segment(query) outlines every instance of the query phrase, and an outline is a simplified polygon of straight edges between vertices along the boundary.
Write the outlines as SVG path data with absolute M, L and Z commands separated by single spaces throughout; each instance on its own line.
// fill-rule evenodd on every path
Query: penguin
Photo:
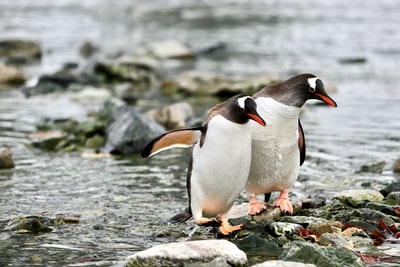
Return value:
M 257 113 L 257 106 L 255 102 L 250 96 L 237 95 L 217 105 L 210 110 L 205 121 L 201 126 L 169 131 L 154 139 L 143 150 L 141 155 L 144 159 L 162 151 L 174 147 L 184 147 L 191 146 L 195 143 L 193 147 L 187 175 L 187 188 L 189 199 L 189 207 L 185 212 L 172 217 L 173 222 L 184 222 L 193 216 L 197 225 L 218 227 L 219 232 L 224 235 L 228 235 L 237 230 L 241 229 L 242 225 L 231 226 L 227 219 L 227 213 L 245 187 L 250 168 L 252 143 L 249 119 L 264 127 L 266 124 L 262 117 Z
M 294 76 L 284 81 L 267 86 L 256 93 L 252 96 L 257 104 L 259 114 L 268 121 L 268 127 L 263 128 L 257 127 L 251 123 L 252 145 L 252 151 L 250 172 L 246 186 L 246 190 L 249 198 L 249 204 L 248 215 L 256 215 L 266 209 L 266 206 L 257 199 L 257 194 L 265 194 L 265 202 L 269 201 L 270 193 L 279 190 L 280 194 L 273 204 L 274 207 L 279 207 L 283 213 L 293 214 L 293 208 L 291 203 L 288 198 L 289 190 L 292 187 L 298 176 L 299 168 L 305 160 L 306 152 L 304 133 L 299 117 L 301 109 L 307 100 L 314 99 L 322 101 L 332 107 L 337 107 L 336 102 L 326 93 L 322 80 L 313 74 L 303 73 Z

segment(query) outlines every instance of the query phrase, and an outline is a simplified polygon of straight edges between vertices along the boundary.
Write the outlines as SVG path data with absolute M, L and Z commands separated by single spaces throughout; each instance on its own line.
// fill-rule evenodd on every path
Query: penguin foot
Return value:
M 266 210 L 266 206 L 262 203 L 260 203 L 256 197 L 257 196 L 250 196 L 249 199 L 249 205 L 248 214 L 251 215 L 251 216 L 260 214 L 262 211 Z
M 220 227 L 222 223 L 221 221 L 211 219 L 203 217 L 196 219 L 196 224 L 200 226 L 205 226 Z
M 282 213 L 286 213 L 290 215 L 293 213 L 293 207 L 291 203 L 288 198 L 288 190 L 282 190 L 278 198 L 274 201 L 273 205 L 274 207 L 278 207 L 280 208 Z
M 231 226 L 227 220 L 221 220 L 221 225 L 219 227 L 219 231 L 221 234 L 226 236 L 231 234 L 233 232 L 239 230 L 241 230 L 243 226 L 243 224 L 235 225 L 236 226 Z

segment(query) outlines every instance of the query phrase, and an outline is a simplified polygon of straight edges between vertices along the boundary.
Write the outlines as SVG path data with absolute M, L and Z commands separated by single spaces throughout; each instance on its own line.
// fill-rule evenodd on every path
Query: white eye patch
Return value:
M 245 109 L 245 100 L 251 97 L 249 96 L 246 96 L 238 98 L 238 104 L 240 108 Z
M 308 81 L 309 86 L 315 90 L 316 88 L 316 81 L 320 78 L 316 77 L 313 77 L 315 78 L 309 78 Z

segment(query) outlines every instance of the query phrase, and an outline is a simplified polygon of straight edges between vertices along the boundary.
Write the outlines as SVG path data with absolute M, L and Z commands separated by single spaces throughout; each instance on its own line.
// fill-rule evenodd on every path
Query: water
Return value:
M 328 84 L 336 85 L 339 93 L 331 95 L 338 104 L 338 108 L 308 105 L 301 117 L 306 135 L 308 159 L 301 169 L 300 182 L 295 185 L 294 192 L 301 197 L 317 193 L 330 197 L 338 190 L 361 187 L 361 182 L 370 181 L 373 188 L 378 189 L 398 178 L 391 173 L 391 165 L 399 157 L 400 143 L 400 79 L 398 73 L 400 62 L 399 1 L 392 0 L 380 1 L 308 1 L 191 1 L 94 1 L 32 1 L 26 0 L 12 1 L 0 0 L 0 26 L 1 38 L 18 37 L 40 41 L 46 53 L 39 65 L 29 66 L 24 69 L 32 76 L 56 70 L 65 62 L 81 60 L 77 52 L 80 45 L 87 39 L 99 45 L 103 54 L 134 50 L 139 45 L 167 39 L 181 40 L 196 48 L 202 48 L 219 41 L 227 44 L 226 49 L 200 58 L 185 68 L 234 75 L 273 73 L 286 77 L 298 72 L 311 72 L 317 74 Z M 90 265 L 102 260 L 105 265 L 121 265 L 126 256 L 155 244 L 175 240 L 179 233 L 192 230 L 194 225 L 165 226 L 164 222 L 172 215 L 186 206 L 185 177 L 188 155 L 184 150 L 168 152 L 149 160 L 143 160 L 138 157 L 87 159 L 78 154 L 44 153 L 26 148 L 27 134 L 35 130 L 35 124 L 44 116 L 57 112 L 69 116 L 80 117 L 86 109 L 81 107 L 56 104 L 49 98 L 26 99 L 17 91 L 0 92 L 0 144 L 12 148 L 16 165 L 14 172 L 0 172 L 0 224 L 3 228 L 9 218 L 20 215 L 33 215 L 53 218 L 62 216 L 81 220 L 77 225 L 52 226 L 54 232 L 37 235 L 13 235 L 11 240 L 8 232 L 0 232 L 0 239 L 9 243 L 2 243 L 0 262 L 13 265 Z M 387 161 L 383 175 L 353 174 L 361 165 L 374 163 L 379 161 Z M 344 64 L 339 61 L 347 58 L 364 58 L 366 63 Z

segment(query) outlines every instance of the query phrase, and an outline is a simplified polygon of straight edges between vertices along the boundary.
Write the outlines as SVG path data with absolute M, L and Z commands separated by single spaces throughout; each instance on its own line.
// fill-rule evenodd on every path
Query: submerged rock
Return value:
M 175 103 L 162 108 L 150 110 L 145 114 L 150 118 L 156 121 L 168 129 L 172 129 L 183 128 L 188 126 L 190 121 L 194 118 L 194 113 L 193 109 L 191 105 L 185 102 L 178 102 L 180 103 Z
M 124 265 L 128 267 L 145 266 L 219 266 L 223 267 L 236 266 L 247 266 L 247 258 L 245 253 L 239 249 L 231 242 L 224 240 L 200 240 L 198 241 L 193 241 L 174 243 L 159 245 L 137 253 L 127 258 Z
M 356 253 L 348 249 L 341 247 L 323 247 L 312 243 L 301 241 L 293 241 L 287 249 L 280 255 L 279 259 L 286 261 L 294 261 L 298 262 L 314 264 L 318 266 L 331 267 L 343 266 L 352 267 L 359 267 L 364 266 L 361 260 Z
M 108 153 L 127 154 L 137 153 L 141 152 L 145 145 L 155 137 L 166 131 L 165 129 L 155 121 L 151 120 L 131 107 L 129 106 L 122 106 L 114 112 L 107 124 L 105 138 L 106 138 L 105 145 L 103 150 Z
M 15 85 L 23 84 L 26 80 L 26 76 L 25 75 L 22 71 L 15 67 L 6 65 L 0 62 L 0 84 L 4 84 Z
M 335 194 L 334 199 L 336 199 L 343 203 L 348 204 L 354 207 L 365 207 L 366 203 L 371 202 L 379 202 L 383 201 L 384 197 L 380 192 L 374 190 L 368 189 L 355 189 L 353 190 L 345 190 Z
M 15 166 L 13 159 L 12 152 L 7 148 L 0 148 L 0 169 L 7 169 L 14 168 Z

